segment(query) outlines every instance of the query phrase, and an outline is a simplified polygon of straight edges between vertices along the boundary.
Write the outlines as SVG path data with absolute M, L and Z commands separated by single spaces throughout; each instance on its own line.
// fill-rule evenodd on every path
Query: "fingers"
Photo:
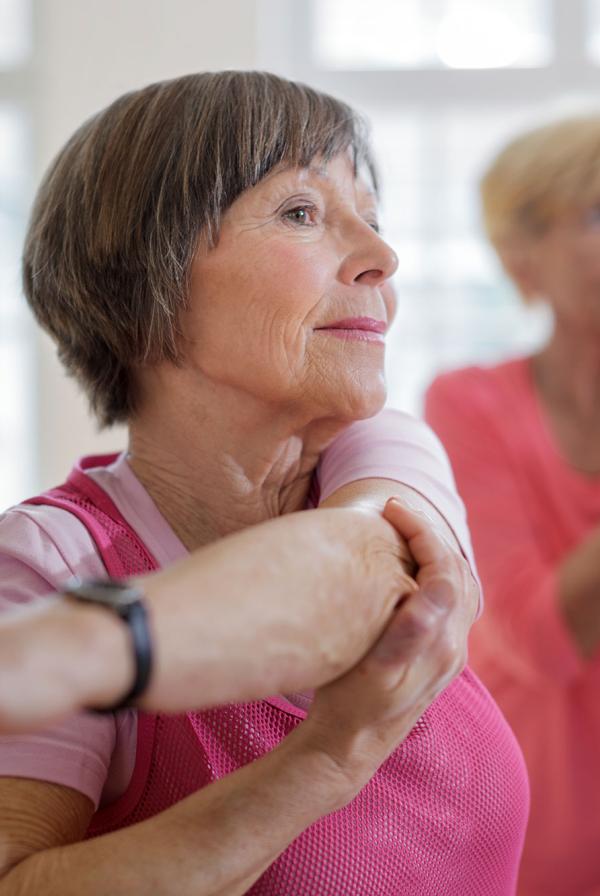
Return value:
M 379 691 L 384 717 L 390 721 L 395 718 L 402 726 L 409 717 L 414 722 L 418 716 L 414 716 L 415 709 L 419 708 L 424 699 L 430 703 L 465 666 L 465 652 L 454 636 L 450 622 L 451 608 L 446 604 L 431 600 L 428 595 L 421 591 L 411 597 L 397 613 L 380 639 L 363 662 L 371 687 Z
M 438 562 L 446 556 L 449 549 L 447 544 L 435 530 L 432 520 L 422 512 L 410 509 L 396 498 L 392 498 L 387 501 L 383 511 L 383 516 L 399 533 L 407 541 L 411 553 L 417 565 L 421 567 Z
M 379 641 L 357 666 L 341 678 L 317 691 L 310 715 L 325 749 L 333 756 L 340 756 L 344 762 L 359 743 L 361 756 L 372 770 L 407 736 L 426 708 L 461 670 L 463 658 L 451 633 L 446 609 L 432 602 L 421 591 L 409 598 L 396 614 Z
M 366 657 L 377 661 L 392 664 L 408 664 L 425 651 L 444 626 L 452 603 L 437 600 L 437 596 L 432 599 L 423 589 L 413 594 L 396 612 L 382 635 Z
M 419 585 L 431 601 L 450 607 L 460 604 L 468 608 L 471 623 L 475 617 L 479 603 L 479 589 L 473 577 L 466 560 L 457 548 L 448 544 L 435 528 L 435 524 L 425 513 L 408 508 L 397 499 L 393 498 L 386 503 L 383 514 L 385 519 L 398 530 L 407 541 L 412 555 L 419 568 L 417 579 Z

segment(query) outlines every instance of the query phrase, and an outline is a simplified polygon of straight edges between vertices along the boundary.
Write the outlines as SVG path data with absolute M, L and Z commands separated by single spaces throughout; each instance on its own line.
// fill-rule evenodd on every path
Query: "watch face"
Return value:
M 79 600 L 102 605 L 117 609 L 126 607 L 140 600 L 143 595 L 138 589 L 118 580 L 107 579 L 107 580 L 76 581 L 69 584 L 63 589 L 63 593 Z

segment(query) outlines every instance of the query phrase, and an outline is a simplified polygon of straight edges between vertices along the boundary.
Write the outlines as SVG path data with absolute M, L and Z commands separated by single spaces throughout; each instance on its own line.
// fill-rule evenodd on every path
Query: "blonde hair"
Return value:
M 600 113 L 557 121 L 523 134 L 509 143 L 494 160 L 481 180 L 480 187 L 484 225 L 490 240 L 500 255 L 511 246 L 541 236 L 563 213 L 588 206 L 600 197 Z

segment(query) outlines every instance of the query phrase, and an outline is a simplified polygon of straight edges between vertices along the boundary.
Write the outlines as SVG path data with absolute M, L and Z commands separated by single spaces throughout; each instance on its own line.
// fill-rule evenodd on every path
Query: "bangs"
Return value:
M 278 165 L 306 167 L 317 157 L 327 161 L 345 151 L 350 151 L 356 173 L 362 168 L 367 169 L 374 192 L 378 191 L 378 180 L 370 145 L 369 129 L 366 121 L 346 104 L 302 84 L 286 81 L 268 73 L 256 72 L 226 72 L 214 77 L 219 79 L 208 91 L 203 83 L 203 96 L 211 96 L 211 109 L 199 108 L 196 163 L 188 173 L 189 180 L 198 184 L 212 180 L 212 208 L 203 211 L 200 229 L 206 233 L 211 244 L 217 237 L 221 216 L 242 192 L 258 183 Z M 202 188 L 204 202 L 207 190 Z

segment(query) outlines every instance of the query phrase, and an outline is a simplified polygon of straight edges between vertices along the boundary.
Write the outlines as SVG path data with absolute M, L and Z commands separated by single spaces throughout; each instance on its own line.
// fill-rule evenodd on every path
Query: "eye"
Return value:
M 308 204 L 304 204 L 287 210 L 283 214 L 284 219 L 291 223 L 302 227 L 307 226 L 313 226 L 316 224 L 317 210 L 314 206 Z
M 374 232 L 380 235 L 381 233 L 381 229 L 380 225 L 378 221 L 367 221 L 368 224 Z

